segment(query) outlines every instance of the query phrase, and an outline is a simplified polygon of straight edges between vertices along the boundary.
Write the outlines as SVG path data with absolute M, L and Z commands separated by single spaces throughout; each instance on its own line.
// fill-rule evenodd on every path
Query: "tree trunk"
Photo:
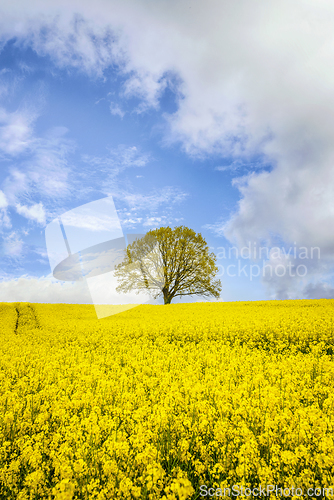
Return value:
M 169 304 L 171 303 L 172 297 L 168 292 L 167 290 L 163 289 L 164 301 L 164 305 Z

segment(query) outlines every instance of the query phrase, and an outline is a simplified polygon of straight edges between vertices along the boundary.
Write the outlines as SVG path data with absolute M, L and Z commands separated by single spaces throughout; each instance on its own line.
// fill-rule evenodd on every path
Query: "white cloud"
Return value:
M 167 204 L 169 206 L 182 202 L 187 198 L 188 194 L 180 189 L 172 186 L 166 186 L 157 191 L 155 191 L 151 194 L 131 193 L 131 192 L 120 189 L 111 194 L 116 198 L 121 200 L 134 210 L 140 209 L 144 209 L 151 212 L 162 206 L 166 209 Z
M 43 138 L 30 135 L 30 140 L 24 155 L 21 156 L 22 151 L 21 147 L 11 147 L 11 162 L 3 181 L 0 192 L 0 229 L 4 254 L 10 257 L 19 258 L 24 254 L 26 249 L 22 237 L 27 236 L 28 232 L 24 226 L 20 225 L 19 232 L 13 230 L 11 217 L 14 211 L 28 220 L 30 226 L 32 222 L 45 226 L 47 218 L 51 216 L 54 209 L 69 193 L 69 185 L 68 178 L 70 170 L 67 157 L 72 148 L 72 144 L 62 137 L 66 131 L 62 126 L 46 132 Z
M 291 255 L 274 255 L 276 250 L 273 247 L 270 251 L 269 259 L 264 262 L 265 268 L 261 271 L 262 281 L 268 294 L 269 298 L 282 300 L 289 299 L 312 298 L 330 298 L 329 296 L 332 291 L 332 286 L 324 281 L 324 276 L 332 282 L 332 271 L 333 263 L 325 259 L 321 259 L 321 255 L 316 250 L 312 253 L 308 247 L 289 247 L 297 249 L 296 257 L 291 251 Z M 288 248 L 286 253 L 288 254 Z
M 234 181 L 242 195 L 237 212 L 225 227 L 225 235 L 230 239 L 237 242 L 242 246 L 246 241 L 266 239 L 270 244 L 271 238 L 271 233 L 279 234 L 286 242 L 296 242 L 300 245 L 317 246 L 321 247 L 323 257 L 331 255 L 334 249 L 334 235 L 332 229 L 334 221 L 334 152 L 327 151 L 327 159 L 319 150 L 319 163 L 314 160 L 311 155 L 296 164 L 292 161 L 280 163 L 272 172 L 264 172 L 248 176 Z
M 7 176 L 3 182 L 3 189 L 9 205 L 15 205 L 17 201 L 17 197 L 21 194 L 28 192 L 29 180 L 27 174 L 22 171 L 17 169 L 18 168 L 13 168 Z
M 174 217 L 173 210 L 176 205 L 182 202 L 187 198 L 188 194 L 177 187 L 165 186 L 158 191 L 154 191 L 148 194 L 136 193 L 116 187 L 109 192 L 113 197 L 119 201 L 123 208 L 118 208 L 118 213 L 122 226 L 134 229 L 136 225 L 141 224 L 145 227 L 155 227 L 172 223 L 182 220 Z
M 108 232 L 113 229 L 117 229 L 119 225 L 117 215 L 113 213 L 111 214 L 107 213 L 105 214 L 101 213 L 97 215 L 91 214 L 89 208 L 84 212 L 80 212 L 76 213 L 75 209 L 64 214 L 61 217 L 63 223 L 66 228 L 76 228 L 85 229 L 94 232 Z
M 1 229 L 4 228 L 10 229 L 12 227 L 10 218 L 8 212 L 6 208 L 1 208 L 0 211 L 0 227 Z
M 9 234 L 8 234 L 4 240 L 3 245 L 4 254 L 9 256 L 12 257 L 20 257 L 23 251 L 24 245 L 22 240 L 18 234 L 14 231 L 13 231 Z
M 249 161 L 246 162 L 240 159 L 236 159 L 229 164 L 225 165 L 216 166 L 214 170 L 219 171 L 223 171 L 237 172 L 242 170 L 243 169 L 249 171 L 258 169 L 262 170 L 263 169 L 265 165 L 264 166 L 263 160 L 258 160 L 257 162 L 253 162 Z
M 123 118 L 125 114 L 125 113 L 119 105 L 113 102 L 111 102 L 110 105 L 110 110 L 111 114 L 120 116 L 120 118 Z
M 161 224 L 166 224 L 166 220 L 167 218 L 166 216 L 162 216 L 160 217 L 148 217 L 145 222 L 144 220 L 143 226 L 154 227 L 154 228 L 163 225 Z
M 247 155 L 263 147 L 263 139 L 271 134 L 290 136 L 289 128 L 295 128 L 312 109 L 319 118 L 331 111 L 326 106 L 330 99 L 331 85 L 334 75 L 330 70 L 333 6 L 327 1 L 311 5 L 305 0 L 292 4 L 286 0 L 279 2 L 272 0 L 264 3 L 244 0 L 238 4 L 217 0 L 192 2 L 191 9 L 187 0 L 154 3 L 148 0 L 116 2 L 100 0 L 92 6 L 90 2 L 34 2 L 28 8 L 22 3 L 21 8 L 14 11 L 10 6 L 3 6 L 3 37 L 18 36 L 31 43 L 39 53 L 48 53 L 60 65 L 74 65 L 92 74 L 102 74 L 104 69 L 116 63 L 127 76 L 124 91 L 125 95 L 137 95 L 148 105 L 156 107 L 160 96 L 167 84 L 177 88 L 179 97 L 179 110 L 170 117 L 171 139 L 182 141 L 185 148 L 190 154 L 216 151 Z
M 62 282 L 55 280 L 52 276 L 37 278 L 24 276 L 17 279 L 2 281 L 0 283 L 0 302 L 20 302 L 43 303 L 84 303 L 91 304 L 92 300 L 87 285 L 85 281 L 73 282 Z
M 21 153 L 28 148 L 32 146 L 33 140 L 33 131 L 32 126 L 36 116 L 26 111 L 18 111 L 10 113 L 6 112 L 2 107 L 0 110 L 0 150 L 9 155 L 15 155 Z
M 28 7 L 21 1 L 19 9 L 4 4 L 2 8 L 2 39 L 16 36 L 31 44 L 40 54 L 49 54 L 60 65 L 74 65 L 91 74 L 102 75 L 105 68 L 115 63 L 127 76 L 124 94 L 140 96 L 148 105 L 157 106 L 158 99 L 167 84 L 175 86 L 175 78 L 180 99 L 178 112 L 170 117 L 173 139 L 182 139 L 187 152 L 233 151 L 242 153 L 245 146 L 249 153 L 259 145 L 268 132 L 289 134 L 286 125 L 295 126 L 311 107 L 317 113 L 322 113 L 316 104 L 328 103 L 334 74 L 330 69 L 332 49 L 332 27 L 333 5 L 327 1 L 311 5 L 305 0 L 292 4 L 286 0 L 262 2 L 244 0 L 237 3 L 215 0 L 192 2 L 191 9 L 187 0 L 154 3 L 150 0 L 99 1 L 93 5 L 89 2 L 57 1 L 31 2 Z M 314 89 L 319 90 L 314 100 Z
M 81 172 L 81 176 L 89 178 L 91 174 L 92 167 L 105 175 L 105 180 L 102 184 L 102 187 L 100 182 L 99 187 L 106 191 L 109 185 L 114 183 L 117 176 L 125 170 L 132 167 L 143 167 L 147 165 L 151 158 L 149 154 L 140 152 L 136 146 L 125 147 L 124 145 L 118 145 L 120 146 L 114 149 L 109 149 L 109 154 L 103 157 L 87 155 L 82 155 L 82 160 L 89 165 L 89 170 L 87 172 Z
M 46 216 L 45 210 L 42 203 L 41 202 L 39 203 L 33 204 L 33 205 L 29 207 L 24 205 L 18 204 L 16 206 L 16 211 L 21 215 L 29 219 L 37 221 L 38 223 L 43 225 L 45 224 Z
M 334 264 L 334 235 L 332 230 L 334 223 L 334 170 L 333 166 L 334 154 L 329 154 L 326 161 L 323 157 L 321 163 L 319 151 L 319 162 L 315 162 L 311 156 L 302 163 L 286 162 L 279 164 L 273 171 L 250 175 L 243 180 L 237 180 L 236 184 L 242 195 L 237 212 L 222 228 L 226 237 L 240 246 L 246 246 L 249 241 L 263 242 L 270 247 L 279 239 L 287 245 L 295 244 L 309 248 L 314 247 L 319 247 L 321 255 L 321 260 L 314 262 L 307 261 L 308 268 L 310 264 L 318 280 L 329 273 Z M 297 279 L 289 279 L 289 287 L 284 286 L 285 293 L 293 293 L 297 297 L 304 294 L 305 283 L 299 283 Z M 272 279 L 267 285 L 275 287 L 277 297 L 281 297 L 283 280 Z
M 143 219 L 140 217 L 135 217 L 127 219 L 122 219 L 122 227 L 133 227 L 133 225 L 139 224 L 141 223 Z
M 8 204 L 5 194 L 0 189 L 0 209 L 6 208 L 8 205 Z
M 305 297 L 309 299 L 334 299 L 334 288 L 328 284 L 323 282 L 319 282 L 314 284 L 310 283 L 305 287 L 304 292 Z
M 42 223 L 43 217 L 41 208 L 37 209 L 37 206 L 41 207 L 42 200 L 36 204 L 36 201 L 42 199 L 46 204 L 54 203 L 57 199 L 57 203 L 70 195 L 70 179 L 71 169 L 68 163 L 68 156 L 73 150 L 73 143 L 62 137 L 67 130 L 63 127 L 59 127 L 49 131 L 44 138 L 32 136 L 29 148 L 29 155 L 23 159 L 18 156 L 14 167 L 10 165 L 7 175 L 4 179 L 2 185 L 2 191 L 7 200 L 7 204 L 14 207 L 18 206 L 21 214 L 24 215 L 30 212 L 20 206 L 27 207 L 27 201 L 34 206 L 31 219 L 34 219 Z M 13 151 L 13 157 L 20 154 L 16 150 L 15 156 Z

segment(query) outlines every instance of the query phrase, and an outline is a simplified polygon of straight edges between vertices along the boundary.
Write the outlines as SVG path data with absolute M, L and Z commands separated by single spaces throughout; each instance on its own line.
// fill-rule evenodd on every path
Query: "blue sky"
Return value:
M 37 2 L 14 9 L 1 1 L 0 76 L 0 231 L 1 242 L 0 301 L 15 300 L 64 302 L 87 301 L 87 291 L 82 284 L 57 281 L 52 277 L 45 242 L 45 227 L 55 218 L 72 209 L 107 196 L 112 196 L 125 233 L 143 233 L 155 227 L 185 225 L 201 233 L 217 256 L 223 288 L 221 300 L 251 300 L 334 297 L 333 279 L 334 161 L 332 116 L 334 108 L 331 92 L 333 76 L 330 67 L 333 54 L 333 7 L 327 3 L 311 6 L 304 0 L 292 7 L 288 2 L 269 1 L 266 8 L 259 2 L 241 2 L 237 10 L 230 2 L 125 0 L 105 2 Z M 240 251 L 248 246 L 265 248 L 265 259 L 240 257 Z M 311 248 L 319 247 L 320 258 L 311 256 Z M 233 246 L 237 251 L 228 256 L 228 248 Z M 272 274 L 262 274 L 265 264 Z

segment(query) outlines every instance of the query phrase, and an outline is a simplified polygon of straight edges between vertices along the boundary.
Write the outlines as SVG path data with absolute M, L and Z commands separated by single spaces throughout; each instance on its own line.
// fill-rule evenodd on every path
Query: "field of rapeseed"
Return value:
M 200 485 L 225 488 L 237 485 L 253 488 L 261 484 L 282 487 L 334 487 L 334 314 L 334 300 L 312 300 L 239 303 L 204 303 L 162 306 L 144 305 L 98 321 L 93 306 L 29 304 L 0 304 L 0 499 L 39 499 L 154 499 L 183 500 L 200 498 Z

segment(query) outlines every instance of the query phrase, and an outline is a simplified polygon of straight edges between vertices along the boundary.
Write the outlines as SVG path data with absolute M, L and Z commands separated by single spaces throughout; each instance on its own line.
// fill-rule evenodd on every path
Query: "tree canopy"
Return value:
M 220 280 L 214 278 L 219 269 L 216 265 L 216 257 L 214 253 L 209 251 L 209 247 L 200 233 L 196 234 L 193 230 L 181 225 L 173 229 L 168 226 L 149 231 L 146 235 L 127 246 L 125 258 L 114 270 L 119 284 L 116 289 L 119 293 L 133 291 L 140 292 L 145 291 L 155 298 L 163 294 L 165 304 L 170 304 L 173 298 L 178 296 L 195 295 L 218 298 L 222 289 Z

